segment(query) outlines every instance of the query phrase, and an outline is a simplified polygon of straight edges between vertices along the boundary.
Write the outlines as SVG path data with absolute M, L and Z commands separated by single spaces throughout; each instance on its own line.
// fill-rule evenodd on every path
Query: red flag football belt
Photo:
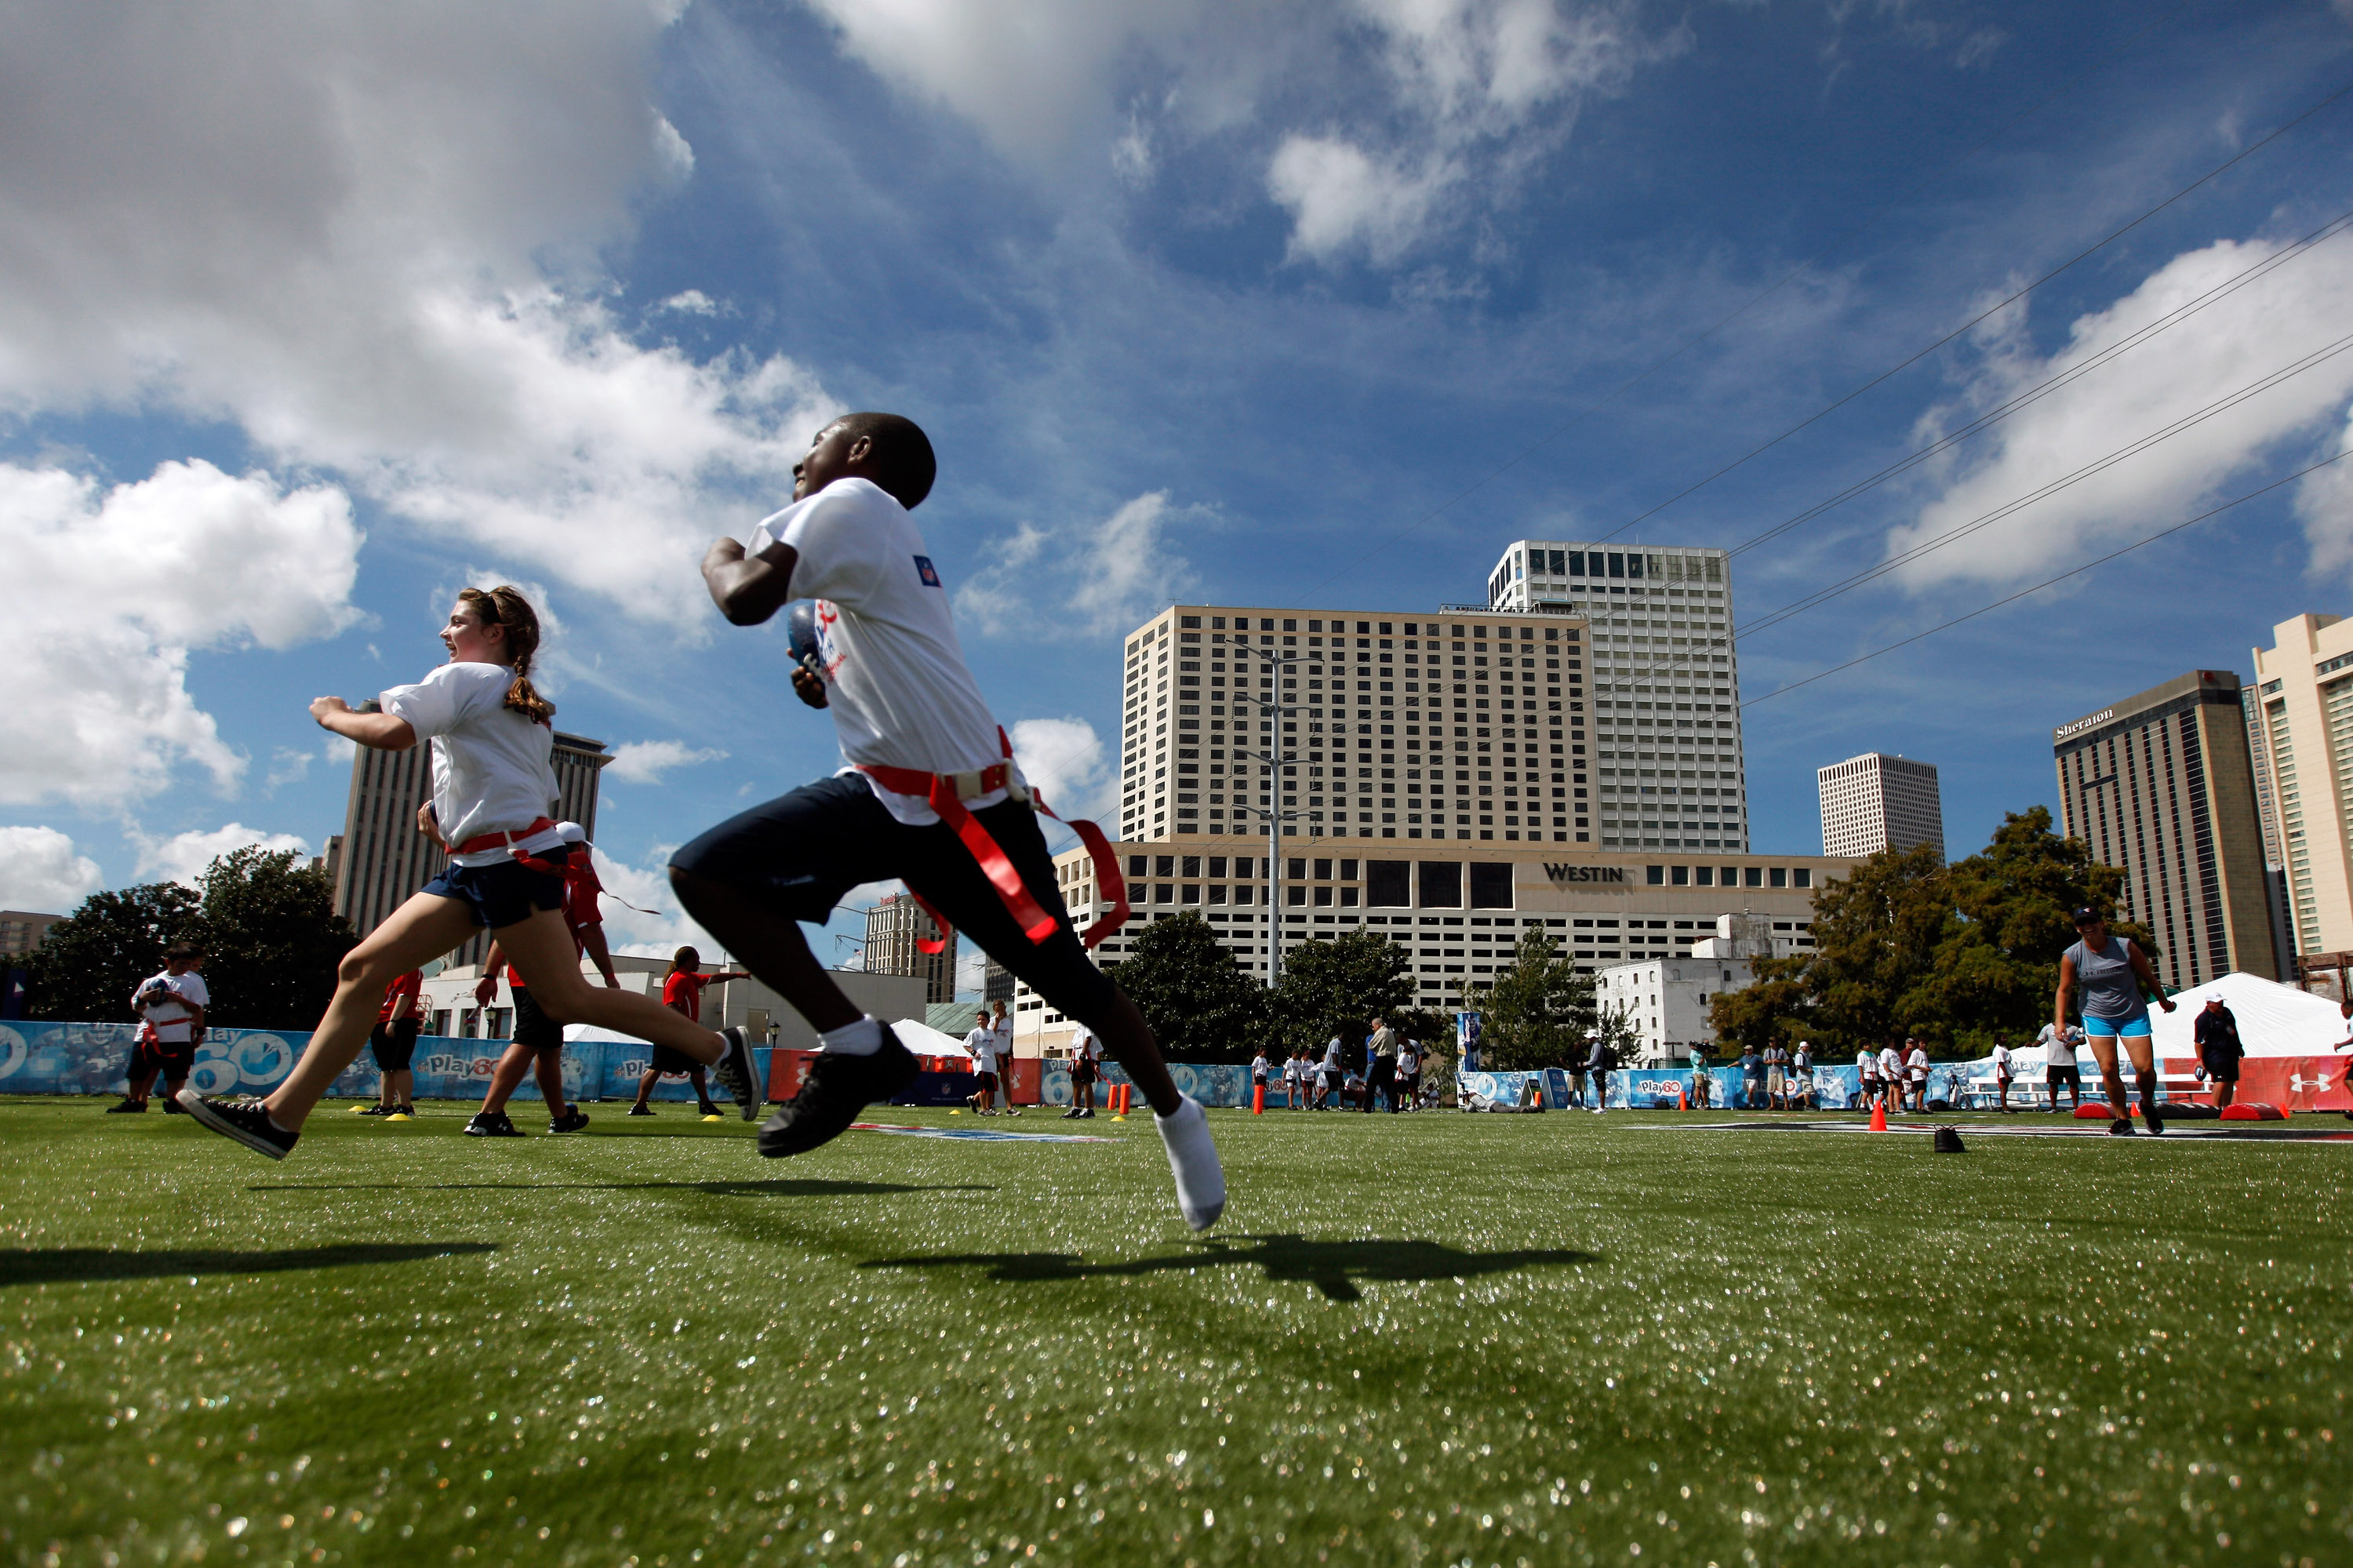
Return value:
M 451 857 L 505 849 L 514 863 L 529 870 L 561 876 L 568 875 L 566 865 L 538 859 L 518 847 L 518 842 L 554 829 L 557 825 L 552 819 L 541 818 L 522 830 L 512 832 L 494 832 L 480 835 L 451 847 Z
M 1034 946 L 1050 938 L 1056 924 L 1031 895 L 1003 849 L 962 803 L 1002 789 L 1053 820 L 1063 821 L 1021 782 L 1012 764 L 1009 742 L 1000 726 L 999 736 L 1006 760 L 976 770 L 944 775 L 880 765 L 858 764 L 859 770 L 897 794 L 922 796 L 973 855 L 1008 911 Z M 1126 923 L 1131 911 L 1122 875 L 1105 836 L 1092 821 L 1067 821 L 1089 853 L 1096 882 L 1113 907 L 1081 933 L 1082 945 L 1090 949 Z M 938 939 L 918 938 L 918 948 L 928 955 L 943 951 L 954 929 L 933 906 L 911 889 L 911 895 L 940 928 Z

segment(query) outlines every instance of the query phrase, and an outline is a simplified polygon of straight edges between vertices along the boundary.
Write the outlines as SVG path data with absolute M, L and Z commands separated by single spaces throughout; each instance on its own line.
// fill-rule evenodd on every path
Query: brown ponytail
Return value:
M 520 590 L 509 584 L 486 590 L 470 588 L 460 590 L 459 599 L 472 606 L 483 624 L 502 626 L 515 677 L 505 696 L 503 705 L 536 724 L 550 725 L 555 707 L 538 694 L 528 678 L 531 663 L 538 649 L 541 635 L 537 614 Z

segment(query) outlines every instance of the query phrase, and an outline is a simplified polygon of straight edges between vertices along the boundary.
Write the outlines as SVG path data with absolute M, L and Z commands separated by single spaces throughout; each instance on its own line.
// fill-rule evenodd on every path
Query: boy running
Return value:
M 702 991 L 708 986 L 750 977 L 748 971 L 726 970 L 701 975 L 699 951 L 690 945 L 677 949 L 663 983 L 661 1005 L 699 1022 Z M 701 1117 L 707 1121 L 719 1119 L 720 1114 L 712 1101 L 704 1074 L 704 1064 L 683 1053 L 657 1044 L 652 1057 L 640 1078 L 635 1102 L 627 1116 L 649 1117 L 654 1114 L 648 1101 L 660 1076 L 686 1075 L 696 1095 Z
M 966 1035 L 963 1044 L 973 1060 L 976 1088 L 965 1102 L 975 1107 L 976 1115 L 994 1115 L 994 1099 L 998 1081 L 998 1063 L 996 1036 L 988 1013 L 984 1010 L 976 1014 L 976 1025 Z
M 362 1107 L 359 1114 L 399 1120 L 414 1119 L 412 1056 L 418 1033 L 422 973 L 414 968 L 396 978 L 386 987 L 369 1044 L 380 1074 L 379 1101 L 375 1107 Z
M 865 1104 L 891 1097 L 913 1080 L 917 1064 L 884 1024 L 859 1012 L 812 955 L 797 922 L 824 920 L 840 896 L 860 883 L 895 878 L 1062 1012 L 1100 1034 L 1155 1111 L 1187 1224 L 1198 1231 L 1214 1223 L 1224 1206 L 1224 1181 L 1201 1107 L 1176 1092 L 1151 1033 L 1134 1006 L 1089 959 L 1067 913 L 1029 794 L 959 650 L 943 579 L 909 512 L 930 493 L 936 463 L 924 432 L 902 416 L 861 412 L 825 426 L 795 470 L 794 503 L 758 524 L 747 545 L 722 538 L 706 553 L 702 570 L 713 601 L 734 625 L 761 624 L 795 598 L 814 598 L 816 647 L 792 673 L 792 688 L 807 706 L 830 709 L 849 768 L 716 826 L 673 856 L 671 876 L 684 906 L 818 1030 L 822 1049 L 797 1095 L 762 1128 L 759 1150 L 772 1158 L 809 1152 L 844 1131 Z
M 535 692 L 528 673 L 541 637 L 537 615 L 519 589 L 461 589 L 440 635 L 450 659 L 419 683 L 384 692 L 379 713 L 356 713 L 340 696 L 316 698 L 310 710 L 321 726 L 370 747 L 400 751 L 430 738 L 434 799 L 419 814 L 418 828 L 450 853 L 448 867 L 360 941 L 338 966 L 338 990 L 291 1075 L 266 1097 L 232 1100 L 183 1090 L 178 1098 L 204 1126 L 272 1159 L 283 1159 L 295 1146 L 304 1121 L 366 1042 L 382 991 L 398 975 L 452 950 L 486 926 L 531 983 L 539 1005 L 557 1022 L 580 1022 L 638 1036 L 715 1066 L 749 1120 L 759 1105 L 750 1046 L 739 1029 L 721 1035 L 630 991 L 589 988 L 562 916 L 565 867 L 575 853 L 547 814 L 559 796 L 551 765 L 553 706 Z

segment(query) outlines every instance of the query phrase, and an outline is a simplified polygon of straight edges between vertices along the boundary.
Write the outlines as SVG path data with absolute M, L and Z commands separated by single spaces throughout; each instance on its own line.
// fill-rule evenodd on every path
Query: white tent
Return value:
M 892 1021 L 889 1026 L 901 1044 L 913 1054 L 969 1061 L 972 1055 L 961 1042 L 917 1019 Z
M 2235 1017 L 2243 1050 L 2250 1057 L 2327 1056 L 2353 1033 L 2335 1001 L 2246 973 L 2235 971 L 2176 994 L 2177 1010 L 2169 1015 L 2151 1005 L 2152 1032 L 2161 1058 L 2195 1057 L 2194 1020 L 2211 996 L 2220 996 Z

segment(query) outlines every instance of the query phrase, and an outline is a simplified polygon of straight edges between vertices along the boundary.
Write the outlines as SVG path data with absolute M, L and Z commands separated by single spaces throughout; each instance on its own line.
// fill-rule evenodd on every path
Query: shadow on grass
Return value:
M 1205 1243 L 1200 1251 L 1114 1263 L 1090 1264 L 1077 1255 L 1038 1253 L 948 1255 L 872 1260 L 860 1266 L 868 1268 L 987 1267 L 992 1279 L 1008 1283 L 1052 1282 L 1111 1277 L 1134 1277 L 1205 1267 L 1256 1265 L 1270 1281 L 1312 1283 L 1328 1300 L 1359 1300 L 1358 1282 L 1403 1283 L 1466 1278 L 1541 1266 L 1571 1266 L 1600 1261 L 1598 1254 L 1554 1249 L 1474 1253 L 1428 1241 L 1386 1240 L 1312 1241 L 1290 1234 L 1243 1238 L 1246 1244 L 1219 1240 Z
M 392 1264 L 497 1251 L 496 1243 L 453 1242 L 414 1244 L 350 1244 L 264 1251 L 191 1250 L 127 1251 L 97 1248 L 0 1249 L 0 1286 L 117 1280 L 204 1275 L 248 1275 L 366 1265 Z
M 974 1183 L 929 1185 L 811 1179 L 772 1179 L 731 1181 L 607 1182 L 515 1182 L 252 1184 L 251 1192 L 422 1191 L 597 1191 L 613 1192 L 691 1191 L 716 1196 L 822 1197 L 834 1196 L 875 1196 L 919 1192 L 994 1192 L 995 1185 Z

